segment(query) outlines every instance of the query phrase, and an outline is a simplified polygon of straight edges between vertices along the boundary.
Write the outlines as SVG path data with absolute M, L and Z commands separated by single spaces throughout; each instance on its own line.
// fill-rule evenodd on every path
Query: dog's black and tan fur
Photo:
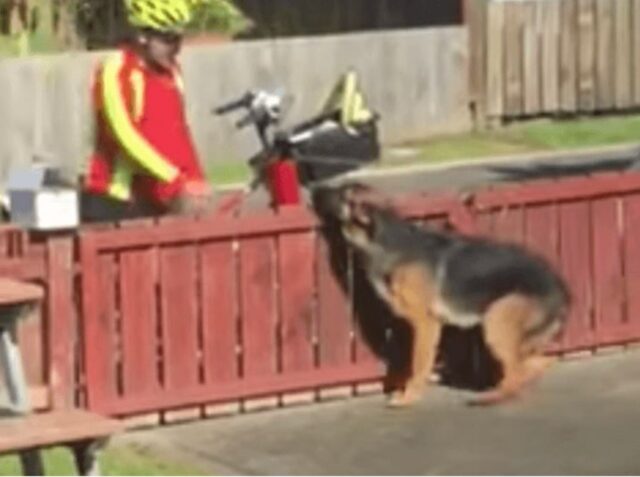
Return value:
M 345 240 L 353 247 L 362 261 L 370 282 L 396 315 L 406 321 L 413 330 L 410 370 L 404 383 L 392 393 L 389 404 L 393 406 L 407 406 L 420 398 L 426 386 L 427 378 L 433 367 L 442 327 L 448 325 L 465 328 L 481 325 L 487 346 L 502 366 L 502 378 L 495 389 L 484 394 L 476 403 L 493 403 L 516 396 L 524 387 L 542 374 L 553 360 L 543 354 L 544 348 L 561 328 L 570 300 L 566 284 L 546 261 L 518 246 L 419 227 L 401 218 L 388 207 L 381 205 L 370 188 L 359 184 L 315 189 L 313 197 L 314 208 L 321 218 L 338 222 Z

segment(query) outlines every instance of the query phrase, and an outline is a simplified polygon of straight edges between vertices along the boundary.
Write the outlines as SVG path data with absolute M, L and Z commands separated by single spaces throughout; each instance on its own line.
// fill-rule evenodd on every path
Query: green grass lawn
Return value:
M 419 142 L 403 145 L 418 150 L 414 156 L 404 159 L 383 161 L 382 167 L 413 162 L 423 163 L 516 154 L 520 153 L 567 150 L 636 142 L 640 142 L 640 115 L 631 115 L 569 120 L 542 120 L 515 124 L 511 126 L 492 131 L 443 136 Z
M 246 163 L 239 161 L 221 161 L 210 167 L 208 171 L 208 177 L 212 183 L 219 186 L 224 185 L 245 182 L 250 178 L 251 171 L 250 170 Z
M 436 137 L 427 140 L 395 146 L 410 151 L 407 155 L 396 157 L 393 153 L 393 147 L 388 148 L 384 158 L 376 167 L 382 168 L 416 164 L 443 163 L 450 161 L 465 159 L 474 159 L 534 152 L 569 150 L 636 142 L 640 142 L 640 115 L 628 115 L 566 120 L 540 120 L 517 124 L 492 131 L 459 134 Z M 210 168 L 209 175 L 215 185 L 222 185 L 246 181 L 249 177 L 249 170 L 244 163 L 227 161 L 215 164 Z
M 109 447 L 101 456 L 100 461 L 102 474 L 115 476 L 128 475 L 205 475 L 199 470 L 182 463 L 170 462 L 141 447 L 120 445 Z M 62 447 L 43 452 L 45 463 L 45 468 L 47 475 L 77 475 L 70 452 Z M 0 457 L 0 476 L 21 475 L 21 470 L 17 456 L 10 456 Z

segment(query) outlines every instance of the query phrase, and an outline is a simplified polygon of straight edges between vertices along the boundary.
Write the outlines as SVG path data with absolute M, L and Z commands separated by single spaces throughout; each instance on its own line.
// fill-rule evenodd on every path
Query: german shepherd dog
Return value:
M 345 241 L 353 248 L 377 294 L 385 301 L 393 312 L 410 326 L 413 336 L 410 354 L 410 368 L 389 398 L 390 407 L 402 407 L 414 404 L 423 394 L 434 363 L 443 325 L 464 329 L 480 326 L 485 343 L 502 368 L 502 377 L 494 388 L 480 395 L 472 404 L 492 404 L 518 396 L 525 387 L 539 377 L 555 360 L 544 354 L 545 347 L 561 329 L 570 304 L 568 288 L 563 280 L 545 260 L 519 246 L 417 226 L 403 219 L 372 189 L 362 184 L 351 183 L 338 186 L 319 186 L 312 192 L 313 207 L 323 222 L 332 221 L 338 224 Z

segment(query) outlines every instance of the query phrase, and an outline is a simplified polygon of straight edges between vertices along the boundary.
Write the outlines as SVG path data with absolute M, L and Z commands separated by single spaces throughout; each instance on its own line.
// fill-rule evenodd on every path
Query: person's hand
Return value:
M 202 181 L 195 181 L 187 181 L 184 186 L 184 191 L 186 195 L 194 197 L 203 198 L 209 198 L 212 194 L 212 189 L 210 185 L 206 182 Z

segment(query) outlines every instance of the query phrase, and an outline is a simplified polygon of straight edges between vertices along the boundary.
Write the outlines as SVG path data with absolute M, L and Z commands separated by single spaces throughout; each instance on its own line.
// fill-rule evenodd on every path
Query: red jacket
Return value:
M 92 193 L 103 194 L 125 202 L 139 196 L 158 203 L 165 203 L 181 194 L 183 184 L 189 180 L 204 180 L 186 120 L 182 92 L 182 80 L 179 70 L 163 73 L 148 68 L 135 53 L 128 49 L 124 49 L 103 62 L 98 69 L 93 88 L 93 102 L 97 128 L 95 149 L 90 161 L 86 182 L 86 189 Z

